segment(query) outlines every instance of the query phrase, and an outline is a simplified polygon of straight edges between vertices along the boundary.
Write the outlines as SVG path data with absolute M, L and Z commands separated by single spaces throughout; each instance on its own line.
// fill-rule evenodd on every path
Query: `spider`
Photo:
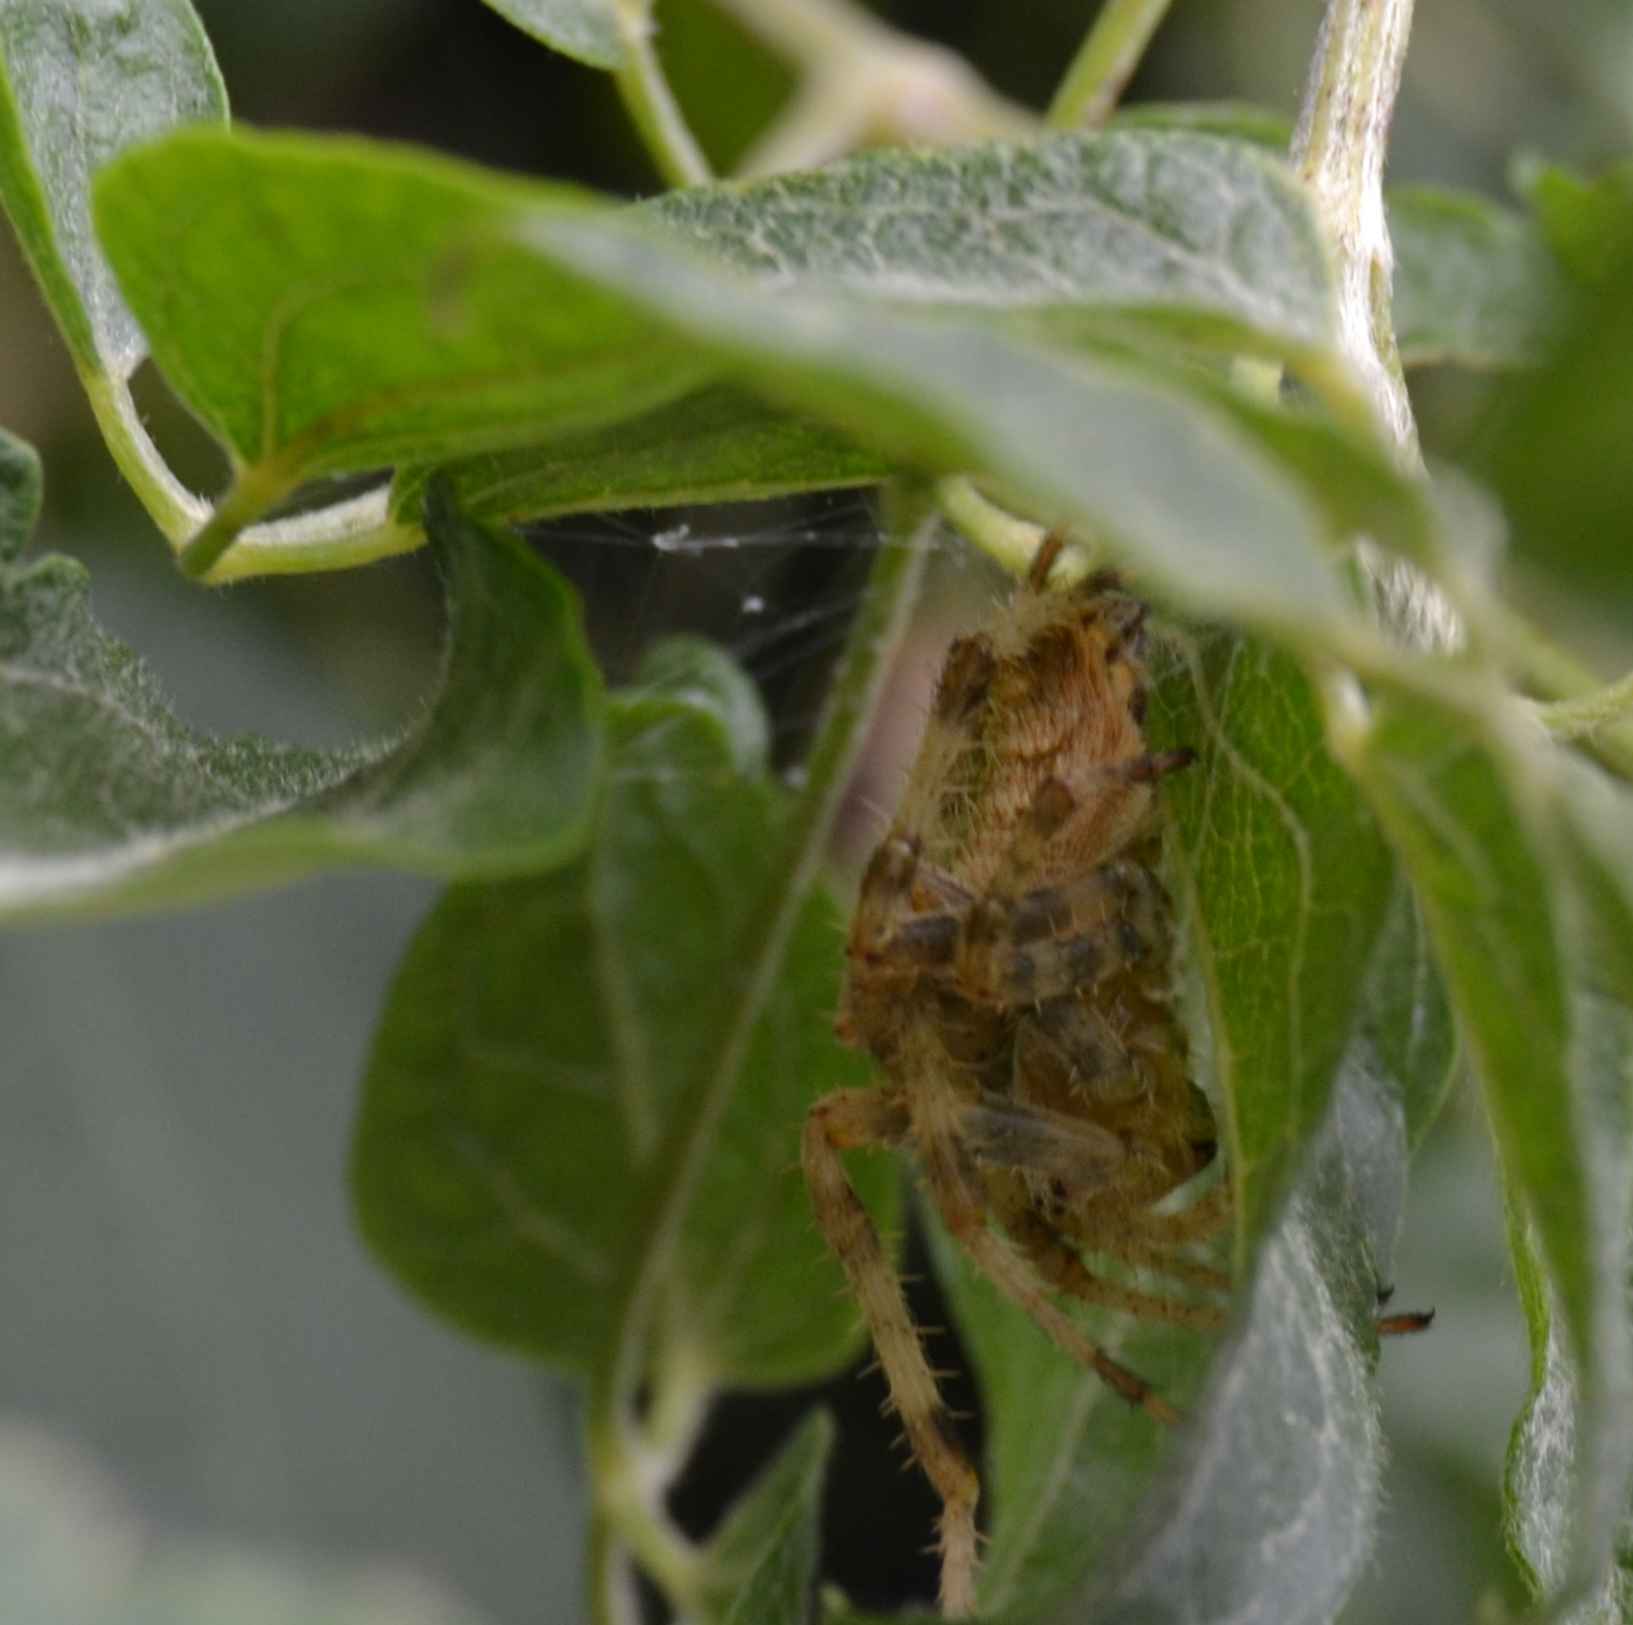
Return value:
M 847 976 L 836 1027 L 843 1040 L 869 1051 L 888 1079 L 883 1087 L 834 1091 L 814 1104 L 804 1128 L 802 1160 L 815 1214 L 859 1301 L 912 1452 L 940 1496 L 941 1608 L 951 1617 L 974 1609 L 978 1480 L 953 1433 L 895 1271 L 841 1164 L 840 1151 L 876 1145 L 912 1148 L 933 1206 L 978 1268 L 1071 1355 L 1160 1423 L 1178 1415 L 1147 1383 L 1090 1339 L 1057 1302 L 1057 1295 L 1183 1326 L 1218 1327 L 1230 1280 L 1186 1251 L 1225 1225 L 1231 1196 L 1224 1180 L 1178 1212 L 1155 1206 L 1210 1166 L 1217 1152 L 1213 1112 L 1187 1074 L 1185 1039 L 1170 1005 L 1169 904 L 1156 874 L 1155 785 L 1193 760 L 1189 749 L 1152 754 L 1144 741 L 1143 605 L 1103 573 L 1064 593 L 1044 590 L 1062 540 L 1050 536 L 1000 624 L 952 643 L 896 819 L 866 867 L 849 937 Z M 1188 1290 L 1131 1283 L 1125 1265 Z M 1113 1273 L 1090 1267 L 1085 1252 L 1114 1261 Z

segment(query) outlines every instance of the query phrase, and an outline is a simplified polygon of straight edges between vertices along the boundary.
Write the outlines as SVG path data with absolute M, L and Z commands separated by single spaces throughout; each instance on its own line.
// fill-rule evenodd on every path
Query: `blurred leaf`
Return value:
M 1126 357 L 1065 356 L 993 330 L 969 317 L 920 315 L 807 292 L 776 294 L 723 277 L 719 270 L 621 222 L 575 223 L 540 219 L 529 228 L 529 241 L 607 286 L 617 285 L 661 318 L 692 335 L 778 398 L 791 399 L 909 462 L 952 471 L 978 467 L 1000 477 L 1038 508 L 1083 523 L 1157 594 L 1205 613 L 1231 616 L 1315 650 L 1368 637 L 1325 549 L 1329 531 L 1320 494 L 1305 485 L 1306 469 L 1270 436 L 1255 437 L 1247 417 L 1221 411 L 1211 402 L 1211 381 L 1190 394 L 1166 371 L 1155 377 Z
M 1384 690 L 1375 695 L 1371 726 L 1355 741 L 1354 764 L 1412 876 L 1469 1052 L 1483 1084 L 1511 1208 L 1516 1261 L 1533 1336 L 1535 1390 L 1510 1460 L 1509 1495 L 1517 1542 L 1533 1572 L 1550 1589 L 1602 1565 L 1626 1499 L 1628 1397 L 1621 1395 L 1627 1348 L 1625 1172 L 1607 1174 L 1600 1163 L 1607 1151 L 1620 1167 L 1628 1155 L 1626 1102 L 1605 1113 L 1625 1088 L 1625 1027 L 1611 1040 L 1594 998 L 1572 988 L 1565 952 L 1574 936 L 1574 909 L 1558 865 L 1560 833 L 1546 799 L 1558 766 L 1537 741 L 1508 734 L 1467 706 Z M 1579 1429 L 1590 1459 L 1577 1464 L 1573 1492 L 1559 1488 Z M 1561 1412 L 1558 1377 L 1567 1354 L 1575 1369 L 1574 1401 Z M 1529 1257 L 1533 1234 L 1547 1282 Z M 1618 1187 L 1607 1208 L 1606 1186 Z
M 613 8 L 620 0 L 483 0 L 484 4 L 536 40 L 591 67 L 613 70 L 622 66 L 625 55 Z
M 1529 1225 L 1511 1206 L 1510 1241 L 1532 1344 L 1532 1385 L 1511 1437 L 1505 1479 L 1505 1522 L 1510 1544 L 1539 1596 L 1556 1604 L 1550 1617 L 1582 1622 L 1627 1619 L 1628 1592 L 1619 1570 L 1633 1501 L 1633 1311 L 1628 1295 L 1629 1239 L 1633 1205 L 1633 1012 L 1620 1001 L 1580 992 L 1571 1006 L 1575 1028 L 1571 1061 L 1576 1093 L 1568 1105 L 1582 1121 L 1594 1225 L 1592 1243 L 1602 1294 L 1588 1359 L 1575 1357 L 1557 1320 L 1558 1304 Z
M 1414 186 L 1393 189 L 1388 197 L 1389 226 L 1395 254 L 1393 310 L 1400 357 L 1406 366 L 1451 364 L 1476 368 L 1516 367 L 1536 362 L 1566 309 L 1566 287 L 1535 223 L 1476 195 Z
M 1633 188 L 1604 190 L 1586 217 L 1578 257 L 1589 256 L 1596 246 L 1610 266 L 1590 285 L 1581 287 L 1541 367 L 1512 381 L 1498 397 L 1481 444 L 1480 471 L 1501 497 L 1511 525 L 1513 556 L 1544 580 L 1573 591 L 1583 612 L 1624 620 L 1633 603 L 1633 462 L 1625 453 L 1633 438 L 1633 299 Z
M 1331 339 L 1335 319 L 1326 257 L 1306 196 L 1286 167 L 1239 143 L 1178 131 L 1127 131 L 1060 136 L 1027 145 L 993 144 L 949 150 L 867 154 L 823 169 L 746 184 L 688 189 L 667 194 L 642 208 L 716 259 L 777 286 L 804 285 L 915 305 L 1001 310 L 1042 306 L 1163 308 L 1227 316 L 1290 347 L 1320 347 Z
M 875 483 L 889 472 L 887 460 L 806 417 L 786 413 L 736 388 L 714 387 L 610 427 L 552 438 L 547 444 L 465 458 L 444 468 L 462 509 L 477 519 L 519 520 L 614 509 L 752 500 L 828 488 Z M 404 522 L 416 522 L 430 468 L 423 465 L 400 471 L 393 485 L 392 510 Z
M 96 215 L 103 242 L 169 382 L 239 460 L 237 523 L 250 519 L 308 477 L 410 459 L 440 460 L 616 421 L 688 391 L 708 369 L 693 347 L 667 338 L 621 300 L 548 269 L 510 242 L 526 210 L 586 214 L 592 201 L 570 188 L 516 183 L 427 153 L 352 140 L 189 131 L 119 159 L 97 178 Z
M 654 643 L 644 654 L 636 674 L 636 684 L 659 691 L 698 710 L 714 716 L 731 751 L 733 771 L 744 776 L 763 775 L 769 768 L 771 739 L 769 724 L 753 681 L 717 644 L 691 636 L 672 636 Z
M 585 839 L 601 768 L 600 691 L 569 591 L 552 571 L 513 542 L 491 536 L 438 506 L 431 521 L 448 579 L 451 633 L 442 687 L 423 723 L 401 740 L 367 752 L 317 753 L 250 738 L 211 740 L 178 723 L 140 659 L 97 627 L 89 612 L 85 571 L 60 555 L 25 564 L 0 551 L 0 792 L 0 916 L 99 914 L 182 903 L 277 883 L 342 863 L 386 864 L 449 876 L 527 872 L 570 859 Z M 0 438 L 0 544 L 15 548 L 33 517 L 38 472 L 12 441 Z
M 1510 1201 L 1510 1239 L 1532 1346 L 1532 1387 L 1512 1433 L 1504 1488 L 1507 1534 L 1538 1594 L 1559 1604 L 1558 1618 L 1625 1620 L 1629 1606 L 1625 1532 L 1633 1515 L 1633 1299 L 1629 1299 L 1633 1238 L 1633 796 L 1583 761 L 1566 758 L 1555 803 L 1573 876 L 1571 921 L 1575 983 L 1572 1002 L 1571 1113 L 1579 1124 L 1593 1223 L 1593 1260 L 1601 1290 L 1588 1370 L 1590 1387 L 1556 1322 L 1557 1304 L 1534 1233 L 1519 1202 Z
M 103 0 L 7 0 L 0 8 L 0 196 L 81 374 L 105 374 L 122 386 L 146 352 L 141 336 L 91 230 L 90 187 L 92 175 L 122 150 L 186 123 L 225 124 L 227 97 L 210 46 L 188 0 L 132 0 L 111 9 Z
M 1532 161 L 1521 164 L 1515 180 L 1559 264 L 1579 283 L 1589 286 L 1602 285 L 1616 276 L 1633 245 L 1629 235 L 1633 225 L 1628 206 L 1633 180 L 1633 166 L 1623 161 L 1590 180 L 1561 165 Z
M 0 1564 L 6 1576 L 6 1619 L 13 1625 L 475 1625 L 478 1616 L 438 1587 L 401 1568 L 344 1571 L 332 1563 L 269 1555 L 219 1544 L 155 1542 L 111 1479 L 81 1452 L 43 1432 L 11 1423 L 0 1427 Z
M 738 1500 L 707 1548 L 709 1603 L 703 1617 L 720 1625 L 807 1625 L 818 1560 L 823 1477 L 835 1430 L 825 1411 L 810 1414 L 771 1464 Z
M 354 1148 L 353 1183 L 362 1230 L 384 1263 L 416 1294 L 463 1327 L 586 1377 L 607 1359 L 621 1309 L 614 1287 L 651 1239 L 642 1227 L 654 1191 L 674 1176 L 654 1155 L 747 994 L 742 944 L 781 853 L 782 802 L 763 778 L 741 776 L 718 711 L 652 690 L 620 700 L 614 711 L 617 745 L 599 829 L 588 859 L 547 879 L 452 890 L 409 950 L 375 1041 Z M 836 1266 L 813 1228 L 797 1163 L 797 1126 L 811 1097 L 837 1084 L 866 1082 L 867 1064 L 837 1044 L 827 1019 L 837 996 L 838 918 L 820 897 L 804 908 L 774 992 L 757 1024 L 702 1185 L 686 1212 L 678 1262 L 666 1284 L 659 1333 L 670 1353 L 722 1384 L 795 1383 L 831 1369 L 854 1343 L 857 1327 Z M 890 1212 L 888 1167 L 879 1167 L 869 1197 Z
M 874 303 L 853 320 L 886 323 L 879 302 L 957 312 L 984 323 L 1025 314 L 1046 347 L 1072 346 L 1119 355 L 1151 344 L 1121 318 L 1161 319 L 1169 336 L 1300 353 L 1323 348 L 1332 322 L 1326 260 L 1302 193 L 1280 165 L 1238 145 L 1184 133 L 1145 132 L 1064 137 L 1032 147 L 987 146 L 940 153 L 876 153 L 809 174 L 671 193 L 637 211 L 771 289 L 837 290 Z M 470 461 L 455 471 L 461 492 L 479 514 L 531 515 L 644 503 L 754 496 L 879 478 L 891 438 L 859 432 L 855 443 L 725 389 L 715 389 L 610 429 Z M 1314 422 L 1305 431 L 1283 413 L 1281 435 L 1327 435 L 1323 469 L 1297 475 L 1315 501 L 1360 484 L 1400 509 L 1400 482 L 1371 449 Z M 1271 438 L 1270 414 L 1221 398 L 1219 403 Z M 401 479 L 395 508 L 410 515 L 416 476 Z M 1169 369 L 1163 381 L 1180 392 L 1206 380 Z M 1387 535 L 1402 528 L 1399 512 L 1372 530 Z M 730 294 L 710 272 L 716 302 L 730 306 Z M 1276 454 L 1297 463 L 1298 450 L 1288 444 Z M 839 322 L 861 307 L 841 303 Z
M 1142 102 L 1119 107 L 1110 123 L 1112 129 L 1144 129 L 1183 130 L 1251 144 L 1284 157 L 1291 147 L 1293 123 L 1280 111 L 1247 103 L 1223 101 L 1199 102 Z
M 1362 998 L 1361 1017 L 1356 1037 L 1358 1062 L 1396 1081 L 1410 1147 L 1415 1151 L 1438 1118 L 1456 1074 L 1460 1048 L 1454 1018 L 1417 899 L 1405 877 L 1398 876 L 1373 959 L 1372 970 Z

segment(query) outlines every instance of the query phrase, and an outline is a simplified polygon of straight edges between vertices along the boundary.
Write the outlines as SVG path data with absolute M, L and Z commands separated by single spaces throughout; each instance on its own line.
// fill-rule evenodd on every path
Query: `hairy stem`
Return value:
M 1420 467 L 1417 435 L 1394 336 L 1390 303 L 1393 261 L 1383 201 L 1382 182 L 1391 122 L 1412 20 L 1412 0 L 1328 0 L 1291 155 L 1329 235 L 1336 263 L 1340 346 L 1366 390 L 1379 419 L 1406 464 Z

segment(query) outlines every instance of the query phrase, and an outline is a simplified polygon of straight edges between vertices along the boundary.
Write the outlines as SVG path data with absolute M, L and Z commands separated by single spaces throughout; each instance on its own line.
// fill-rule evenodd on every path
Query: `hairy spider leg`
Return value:
M 839 1154 L 843 1149 L 900 1146 L 909 1137 L 910 1119 L 901 1090 L 845 1089 L 819 1098 L 807 1115 L 802 1142 L 802 1161 L 815 1215 L 827 1243 L 839 1259 L 859 1305 L 912 1452 L 940 1498 L 941 1607 L 950 1618 L 974 1612 L 979 1480 L 956 1437 L 906 1302 L 898 1272 L 885 1254 L 878 1232 L 850 1181 Z
M 1164 1424 L 1177 1424 L 1180 1416 L 1145 1380 L 1121 1364 L 1090 1338 L 1056 1305 L 1026 1262 L 988 1224 L 988 1207 L 980 1173 L 959 1129 L 963 1103 L 957 1091 L 931 1073 L 908 1097 L 914 1139 L 929 1192 L 950 1232 L 994 1285 L 1029 1315 L 1066 1353 L 1101 1377 L 1114 1391 Z
M 1048 1286 L 1092 1306 L 1122 1311 L 1139 1318 L 1204 1330 L 1215 1330 L 1224 1324 L 1225 1310 L 1215 1305 L 1189 1303 L 1105 1279 L 1089 1269 L 1080 1256 L 1077 1246 L 1029 1206 L 1020 1206 L 1017 1211 L 1003 1214 L 1003 1226 Z

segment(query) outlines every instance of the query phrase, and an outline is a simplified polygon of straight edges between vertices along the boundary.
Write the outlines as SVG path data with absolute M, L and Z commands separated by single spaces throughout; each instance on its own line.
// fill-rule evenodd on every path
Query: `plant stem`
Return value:
M 174 547 L 182 544 L 211 516 L 208 504 L 185 489 L 170 470 L 142 424 L 125 383 L 105 371 L 85 366 L 78 371 L 95 418 L 116 465 L 153 521 Z
M 1403 464 L 1421 467 L 1417 435 L 1393 331 L 1390 303 L 1393 259 L 1383 201 L 1382 182 L 1390 126 L 1412 20 L 1412 0 L 1327 0 L 1291 157 L 1328 232 L 1336 263 L 1340 348 L 1355 369 Z
M 889 28 L 849 0 L 718 0 L 718 4 L 771 51 L 788 59 L 799 72 L 801 85 L 782 116 L 759 139 L 743 165 L 746 173 L 764 174 L 826 162 L 868 141 L 937 145 L 1007 137 L 1022 139 L 1035 135 L 1038 121 L 1026 109 L 997 96 L 956 53 Z
M 1098 127 L 1107 121 L 1171 4 L 1171 0 L 1107 0 L 1061 81 L 1045 117 L 1049 127 L 1063 130 Z
M 712 179 L 712 169 L 693 136 L 664 75 L 653 44 L 653 27 L 649 0 L 614 0 L 614 12 L 625 61 L 615 75 L 616 86 L 634 125 L 664 179 L 674 186 L 702 185 Z
M 1570 741 L 1581 741 L 1598 751 L 1611 750 L 1616 758 L 1611 763 L 1625 777 L 1633 777 L 1633 695 L 1633 672 L 1615 681 L 1575 697 L 1539 705 L 1536 713 L 1553 737 Z
M 986 497 L 968 476 L 950 476 L 938 482 L 935 493 L 940 509 L 960 534 L 1012 575 L 1024 575 L 1048 530 L 1038 522 L 1012 514 Z
M 918 591 L 935 516 L 922 500 L 897 500 L 902 524 L 891 528 L 906 544 L 881 546 L 807 765 L 804 788 L 789 817 L 782 860 L 770 866 L 774 888 L 752 915 L 743 940 L 743 990 L 717 1050 L 675 1109 L 650 1165 L 662 1170 L 634 1223 L 647 1244 L 631 1251 L 631 1263 L 612 1290 L 612 1352 L 592 1378 L 587 1427 L 603 1549 L 620 1543 L 638 1552 L 644 1565 L 682 1606 L 697 1587 L 697 1559 L 663 1512 L 662 1498 L 677 1446 L 641 1438 L 635 1419 L 635 1397 L 645 1378 L 682 1385 L 654 1409 L 666 1432 L 681 1439 L 690 1410 L 682 1344 L 664 1348 L 654 1359 L 663 1307 L 683 1229 L 760 1018 L 781 973 L 787 946 L 823 859 L 830 830 Z M 597 1608 L 607 1569 L 594 1572 Z

